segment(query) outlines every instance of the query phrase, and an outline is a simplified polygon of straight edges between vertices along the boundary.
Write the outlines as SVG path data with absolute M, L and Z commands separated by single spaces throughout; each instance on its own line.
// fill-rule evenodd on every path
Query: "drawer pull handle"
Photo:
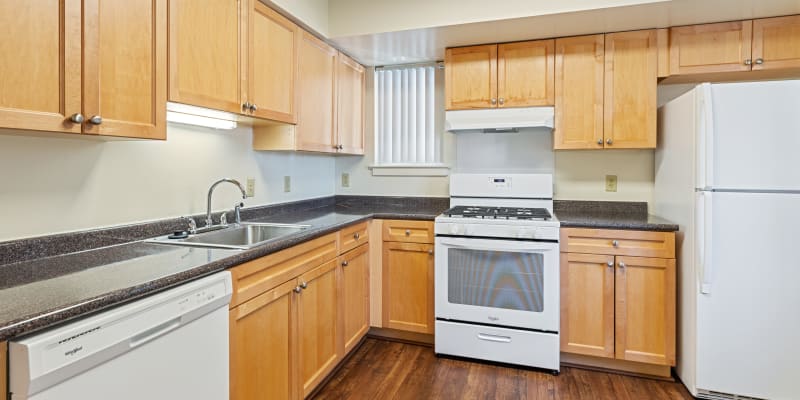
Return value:
M 619 242 L 617 240 L 613 240 L 612 242 L 612 246 L 616 248 L 620 247 L 619 246 Z
M 410 236 L 411 232 L 411 231 L 407 229 L 406 231 L 405 229 L 405 234 L 406 236 Z
M 354 233 L 353 237 L 355 241 L 356 240 L 359 240 L 360 236 L 360 234 L 358 233 Z
M 346 261 L 344 261 L 341 263 L 342 267 L 347 267 L 349 264 L 349 262 L 345 260 Z
M 480 333 L 476 336 L 481 340 L 494 342 L 505 343 L 511 343 L 511 338 L 512 337 L 487 334 Z

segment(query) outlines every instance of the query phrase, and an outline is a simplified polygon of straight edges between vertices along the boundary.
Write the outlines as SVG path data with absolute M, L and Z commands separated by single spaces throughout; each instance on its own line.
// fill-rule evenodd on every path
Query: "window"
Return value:
M 386 170 L 376 174 L 376 169 L 408 168 L 417 170 L 411 175 L 442 175 L 441 171 L 420 171 L 425 168 L 430 167 L 447 170 L 441 163 L 440 135 L 436 131 L 435 124 L 436 102 L 436 78 L 438 67 L 432 64 L 424 66 L 403 66 L 378 68 L 375 72 L 375 131 L 376 139 L 374 175 L 408 175 L 408 173 L 393 173 Z

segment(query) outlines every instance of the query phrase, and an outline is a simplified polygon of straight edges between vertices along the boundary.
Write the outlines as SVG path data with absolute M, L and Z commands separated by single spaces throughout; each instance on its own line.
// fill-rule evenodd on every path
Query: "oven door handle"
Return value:
M 481 340 L 494 342 L 505 343 L 511 343 L 512 339 L 508 336 L 494 335 L 490 334 L 478 333 L 477 338 Z
M 541 247 L 530 247 L 530 243 L 525 243 L 518 245 L 512 242 L 506 242 L 501 245 L 493 247 L 485 247 L 476 245 L 459 243 L 455 242 L 442 240 L 440 244 L 446 247 L 453 247 L 473 250 L 490 251 L 494 251 L 511 250 L 527 252 L 534 252 L 551 251 L 554 249 L 543 246 Z

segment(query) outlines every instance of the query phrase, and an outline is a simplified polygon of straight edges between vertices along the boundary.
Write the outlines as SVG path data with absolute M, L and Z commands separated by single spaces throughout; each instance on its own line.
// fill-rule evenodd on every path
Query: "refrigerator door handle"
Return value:
M 712 231 L 711 227 L 712 217 L 712 194 L 709 192 L 699 191 L 697 199 L 696 220 L 695 227 L 696 231 L 697 249 L 696 255 L 697 257 L 697 267 L 698 279 L 700 283 L 700 294 L 710 294 L 711 290 L 712 282 L 711 278 L 712 274 L 712 256 L 711 249 Z
M 699 86 L 698 97 L 698 109 L 696 113 L 697 125 L 699 131 L 697 136 L 698 144 L 696 150 L 696 183 L 698 188 L 709 188 L 714 186 L 714 131 L 712 91 L 712 87 L 710 83 L 705 83 Z

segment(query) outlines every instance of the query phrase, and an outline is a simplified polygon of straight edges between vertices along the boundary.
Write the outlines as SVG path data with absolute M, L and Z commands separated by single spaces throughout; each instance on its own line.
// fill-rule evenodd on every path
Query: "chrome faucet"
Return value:
M 217 185 L 224 182 L 228 182 L 236 185 L 240 190 L 242 194 L 242 199 L 246 199 L 246 191 L 243 185 L 238 181 L 234 179 L 224 178 L 219 180 L 212 184 L 208 192 L 207 203 L 207 211 L 205 223 L 206 223 L 205 227 L 207 228 L 213 226 L 213 221 L 211 215 L 211 207 L 212 195 L 214 190 Z

